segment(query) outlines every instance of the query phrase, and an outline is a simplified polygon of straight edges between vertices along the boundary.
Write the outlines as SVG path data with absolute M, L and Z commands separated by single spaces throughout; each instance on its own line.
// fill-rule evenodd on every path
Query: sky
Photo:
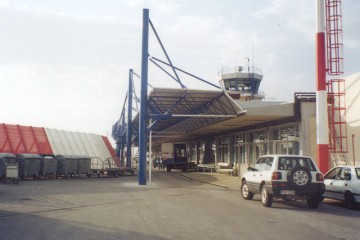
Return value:
M 0 123 L 51 128 L 69 131 L 93 133 L 111 137 L 112 126 L 119 119 L 128 87 L 129 69 L 133 69 L 139 76 L 141 71 L 142 16 L 144 7 L 149 9 L 150 18 L 174 65 L 218 86 L 219 73 L 223 67 L 246 66 L 249 58 L 250 64 L 261 68 L 264 76 L 259 90 L 264 92 L 267 100 L 273 100 L 293 102 L 294 92 L 316 92 L 315 76 L 315 0 L 253 0 L 66 0 L 0 0 Z M 344 56 L 344 77 L 360 71 L 360 0 L 342 0 Z M 178 84 L 149 61 L 149 83 L 154 87 L 164 87 L 179 88 Z M 165 57 L 151 29 L 149 39 L 149 55 L 165 60 Z M 181 81 L 190 89 L 216 89 L 207 84 L 180 74 Z M 140 97 L 140 79 L 134 77 L 136 91 Z

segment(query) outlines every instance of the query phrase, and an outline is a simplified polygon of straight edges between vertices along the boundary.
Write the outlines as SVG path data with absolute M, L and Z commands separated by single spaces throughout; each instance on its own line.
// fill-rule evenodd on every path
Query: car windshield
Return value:
M 287 156 L 285 157 L 281 157 L 279 158 L 278 169 L 281 170 L 290 170 L 296 167 L 301 166 L 306 168 L 311 171 L 316 171 L 316 169 L 311 159 L 306 157 L 291 157 Z
M 356 175 L 359 180 L 360 178 L 360 168 L 355 168 Z

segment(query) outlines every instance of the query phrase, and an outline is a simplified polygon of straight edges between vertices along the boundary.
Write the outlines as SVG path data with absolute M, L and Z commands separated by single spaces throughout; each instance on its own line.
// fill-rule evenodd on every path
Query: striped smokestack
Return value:
M 316 0 L 316 67 L 316 116 L 317 138 L 317 158 L 320 171 L 324 173 L 328 171 L 329 167 L 329 148 L 328 131 L 327 108 L 327 102 L 326 79 L 326 66 L 325 25 L 325 0 Z

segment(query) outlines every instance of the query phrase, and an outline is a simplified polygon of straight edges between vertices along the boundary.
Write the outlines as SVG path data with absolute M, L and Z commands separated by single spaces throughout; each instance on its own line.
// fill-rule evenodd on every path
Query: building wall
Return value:
M 289 122 L 276 125 L 269 125 L 263 128 L 245 131 L 241 131 L 226 135 L 220 135 L 216 136 L 211 139 L 200 139 L 196 141 L 215 142 L 215 159 L 204 159 L 201 163 L 209 163 L 228 162 L 233 163 L 235 167 L 240 174 L 244 172 L 249 165 L 254 165 L 254 163 L 260 155 L 269 154 L 297 154 L 310 156 L 315 159 L 317 155 L 316 140 L 316 102 L 302 102 L 300 106 L 301 108 L 301 117 L 300 121 Z M 210 147 L 205 147 L 204 157 L 209 157 L 211 151 Z M 190 154 L 190 161 L 196 162 L 196 154 Z M 201 146 L 194 141 L 187 144 L 193 147 Z M 196 152 L 194 149 L 192 152 Z
M 302 155 L 306 155 L 311 157 L 315 160 L 317 161 L 317 154 L 316 131 L 316 103 L 314 102 L 302 102 L 301 105 L 301 114 L 300 133 L 301 139 L 300 143 L 301 145 L 300 150 L 301 148 L 300 154 Z
M 346 117 L 347 125 L 348 147 L 348 160 L 351 164 L 355 161 L 356 164 L 360 164 L 360 113 L 359 109 L 360 103 L 360 91 L 359 93 L 360 85 L 360 72 L 352 75 L 345 78 L 346 110 L 347 108 Z

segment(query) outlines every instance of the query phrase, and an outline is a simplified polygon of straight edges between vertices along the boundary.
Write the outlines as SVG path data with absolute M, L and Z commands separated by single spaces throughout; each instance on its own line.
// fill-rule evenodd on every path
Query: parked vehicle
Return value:
M 274 198 L 281 198 L 287 200 L 306 200 L 307 204 L 309 208 L 317 208 L 321 200 L 321 196 L 324 192 L 325 188 L 323 176 L 315 162 L 310 157 L 295 155 L 266 155 L 260 157 L 257 161 L 254 167 L 249 167 L 247 172 L 242 176 L 242 180 L 241 193 L 243 198 L 247 200 L 251 200 L 255 194 L 261 194 L 261 202 L 266 207 L 271 207 Z
M 183 171 L 185 171 L 190 168 L 195 169 L 195 165 L 188 162 L 188 159 L 186 155 L 186 144 L 184 143 L 162 143 L 161 150 L 162 148 L 162 153 L 161 168 L 165 168 L 169 173 L 173 169 L 180 169 Z
M 324 176 L 325 190 L 323 197 L 338 200 L 345 202 L 349 209 L 355 209 L 359 207 L 360 203 L 360 166 L 336 166 L 328 171 Z

